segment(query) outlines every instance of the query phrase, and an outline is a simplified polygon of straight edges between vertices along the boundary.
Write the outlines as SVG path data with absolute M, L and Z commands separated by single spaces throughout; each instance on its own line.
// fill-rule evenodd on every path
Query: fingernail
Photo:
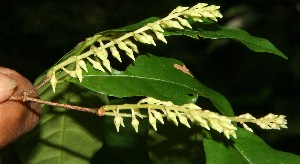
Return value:
M 10 77 L 9 76 L 2 73 L 0 73 L 0 92 L 3 91 L 12 89 L 16 87 L 17 85 L 17 81 L 14 79 Z

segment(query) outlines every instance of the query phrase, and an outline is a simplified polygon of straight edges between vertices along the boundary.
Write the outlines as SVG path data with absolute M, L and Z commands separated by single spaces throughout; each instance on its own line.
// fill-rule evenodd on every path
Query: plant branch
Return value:
M 29 101 L 34 102 L 41 104 L 44 104 L 52 106 L 64 108 L 84 112 L 92 113 L 100 116 L 104 116 L 104 112 L 103 108 L 90 108 L 78 106 L 66 104 L 55 102 L 48 101 L 39 99 L 39 98 L 30 97 L 28 96 L 30 92 L 30 91 L 26 92 L 23 92 L 22 94 L 15 96 L 10 97 L 9 100 L 14 101 L 20 101 L 25 102 Z
M 51 78 L 47 76 L 43 79 L 44 80 L 40 82 L 35 88 L 36 91 L 45 85 L 50 79 Z

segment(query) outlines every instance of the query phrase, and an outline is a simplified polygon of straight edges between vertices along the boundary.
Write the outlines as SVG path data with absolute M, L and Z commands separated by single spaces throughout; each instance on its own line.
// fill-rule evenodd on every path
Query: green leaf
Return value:
M 95 152 L 101 147 L 102 143 L 101 139 L 102 135 L 102 127 L 103 120 L 101 117 L 87 113 L 62 109 L 57 107 L 43 106 L 42 109 L 42 115 L 38 127 L 19 141 L 17 147 L 18 155 L 23 163 L 89 163 Z M 99 94 L 96 94 L 81 87 L 75 86 L 74 84 L 70 84 L 65 83 L 60 85 L 57 89 L 57 92 L 54 94 L 49 86 L 41 95 L 41 98 L 45 100 L 58 101 L 56 102 L 78 105 L 92 107 L 98 107 L 106 101 L 106 98 Z
M 161 57 L 157 57 L 150 55 L 143 55 L 138 57 L 136 61 L 123 72 L 114 71 L 110 74 L 93 69 L 89 64 L 88 67 L 88 73 L 84 74 L 82 84 L 77 79 L 71 78 L 68 80 L 85 87 L 93 91 L 107 95 L 118 97 L 147 96 L 162 100 L 170 100 L 177 104 L 181 104 L 195 102 L 198 95 L 210 99 L 223 115 L 233 116 L 233 111 L 226 98 L 217 92 L 212 90 L 201 83 L 198 80 L 191 76 L 174 67 L 174 63 L 181 66 L 185 65 L 181 62 L 174 59 Z
M 263 52 L 275 54 L 286 59 L 288 58 L 269 41 L 266 39 L 253 36 L 248 33 L 247 32 L 240 29 L 236 29 L 219 26 L 219 25 L 212 21 L 206 20 L 207 21 L 203 23 L 199 23 L 192 25 L 194 29 L 174 30 L 166 30 L 163 34 L 167 36 L 176 35 L 184 35 L 192 37 L 196 39 L 200 37 L 214 39 L 232 39 L 241 43 L 248 47 L 251 50 L 255 52 Z
M 263 140 L 254 134 L 242 128 L 238 128 L 236 132 L 237 136 L 237 139 L 225 141 L 223 138 L 221 143 L 219 139 L 215 138 L 217 135 L 210 132 L 214 138 L 208 137 L 204 138 L 204 148 L 206 155 L 206 163 L 216 164 L 221 163 L 219 164 L 246 163 L 254 163 L 271 164 L 284 163 L 288 164 L 293 163 L 298 163 L 300 160 L 300 156 L 289 153 L 276 150 L 267 145 Z

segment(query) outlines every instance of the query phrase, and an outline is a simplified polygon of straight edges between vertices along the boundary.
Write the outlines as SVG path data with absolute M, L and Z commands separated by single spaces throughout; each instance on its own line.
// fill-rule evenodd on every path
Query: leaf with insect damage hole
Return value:
M 137 57 L 139 58 L 123 72 L 115 71 L 115 70 L 111 73 L 100 72 L 96 70 L 91 66 L 87 64 L 88 73 L 83 72 L 83 81 L 80 83 L 76 78 L 69 78 L 68 80 L 77 84 L 85 87 L 93 91 L 111 96 L 120 97 L 145 96 L 152 97 L 164 101 L 171 101 L 179 105 L 194 102 L 196 101 L 198 96 L 209 98 L 219 111 L 225 115 L 233 116 L 233 111 L 229 103 L 223 95 L 205 86 L 193 77 L 179 69 L 178 69 L 178 65 L 183 68 L 184 64 L 176 59 L 160 57 L 158 57 L 148 54 Z M 177 67 L 174 67 L 175 64 Z

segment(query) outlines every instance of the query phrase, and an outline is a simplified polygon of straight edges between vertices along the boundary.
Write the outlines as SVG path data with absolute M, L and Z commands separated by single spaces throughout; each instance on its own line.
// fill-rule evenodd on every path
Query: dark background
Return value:
M 300 31 L 300 2 L 289 0 L 253 0 L 249 1 L 241 0 L 234 0 L 229 2 L 224 0 L 214 1 L 202 0 L 204 2 L 221 6 L 221 12 L 225 17 L 219 21 L 220 24 L 243 29 L 255 36 L 266 38 L 270 41 L 290 59 L 286 60 L 277 56 L 263 53 L 254 53 L 241 44 L 230 40 L 220 40 L 214 41 L 207 39 L 194 40 L 186 37 L 168 38 L 168 45 L 158 44 L 155 51 L 152 46 L 148 49 L 154 54 L 173 57 L 183 61 L 195 76 L 199 80 L 211 88 L 223 94 L 231 103 L 237 115 L 248 112 L 258 117 L 266 115 L 270 112 L 287 115 L 288 129 L 279 131 L 275 130 L 266 131 L 254 128 L 255 132 L 274 148 L 279 150 L 291 152 L 300 155 L 300 107 L 299 103 L 300 99 Z M 0 65 L 14 69 L 21 73 L 33 82 L 35 78 L 49 68 L 65 54 L 72 49 L 75 45 L 98 32 L 135 23 L 152 16 L 164 17 L 178 5 L 187 6 L 194 6 L 198 1 L 174 0 L 164 0 L 160 1 L 146 0 L 119 1 L 115 0 L 93 1 L 93 0 L 65 2 L 48 0 L 44 1 L 18 1 L 12 0 L 1 3 L 0 26 Z

